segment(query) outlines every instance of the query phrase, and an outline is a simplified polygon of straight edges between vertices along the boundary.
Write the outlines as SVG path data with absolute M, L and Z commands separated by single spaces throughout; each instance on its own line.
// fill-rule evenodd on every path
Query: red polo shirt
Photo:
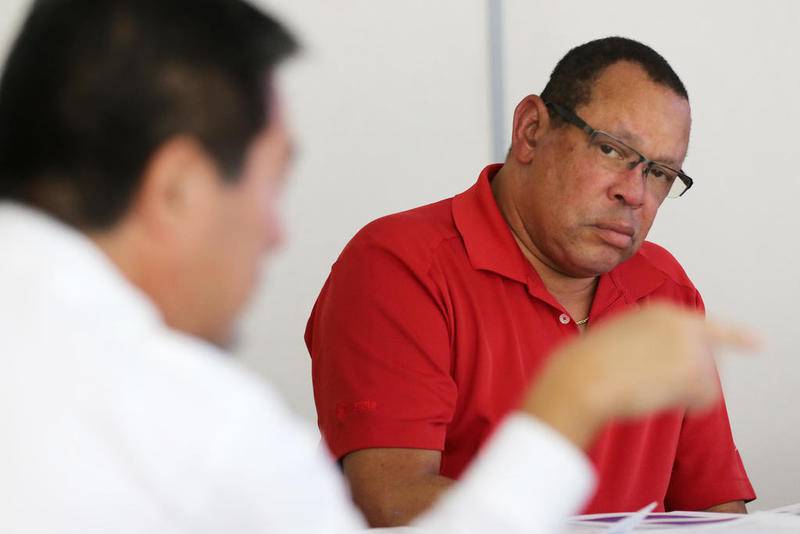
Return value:
M 473 187 L 453 198 L 373 221 L 353 238 L 336 261 L 316 303 L 306 330 L 306 342 L 312 357 L 314 389 L 319 428 L 337 459 L 355 450 L 382 446 L 442 450 L 441 475 L 458 478 L 500 420 L 515 407 L 550 353 L 560 343 L 579 334 L 577 327 L 524 257 L 496 205 L 489 184 L 499 165 L 486 167 Z M 641 420 L 613 423 L 601 432 L 589 455 L 598 470 L 598 491 L 585 513 L 635 510 L 655 500 L 664 509 L 697 510 L 728 501 L 754 499 L 754 493 L 733 442 L 724 401 L 709 412 L 693 416 L 675 410 Z M 600 278 L 590 313 L 590 325 L 652 299 L 664 299 L 702 310 L 702 299 L 681 267 L 666 250 L 646 242 L 637 254 Z

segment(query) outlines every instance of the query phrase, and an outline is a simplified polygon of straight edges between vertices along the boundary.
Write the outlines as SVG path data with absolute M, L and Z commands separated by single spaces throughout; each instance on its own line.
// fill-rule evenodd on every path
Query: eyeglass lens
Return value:
M 598 165 L 607 169 L 612 172 L 623 172 L 634 167 L 643 161 L 643 157 L 634 149 L 600 131 L 596 131 L 590 138 L 590 146 Z M 687 189 L 686 185 L 678 177 L 678 171 L 651 161 L 642 168 L 643 177 L 648 178 L 647 183 L 660 197 L 678 197 Z

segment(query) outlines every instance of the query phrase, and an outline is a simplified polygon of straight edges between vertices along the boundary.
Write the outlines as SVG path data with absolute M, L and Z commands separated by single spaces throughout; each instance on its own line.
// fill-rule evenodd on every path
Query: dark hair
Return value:
M 112 226 L 127 210 L 149 158 L 168 138 L 187 134 L 200 142 L 230 180 L 238 175 L 247 147 L 268 120 L 271 71 L 298 47 L 293 37 L 276 21 L 241 0 L 37 0 L 29 14 L 7 60 L 0 85 L 0 196 L 34 205 L 74 225 L 94 230 Z
M 604 69 L 620 61 L 629 61 L 638 64 L 645 70 L 652 81 L 670 88 L 678 95 L 688 100 L 688 94 L 681 80 L 666 60 L 650 47 L 631 39 L 620 37 L 608 37 L 586 43 L 572 49 L 560 60 L 553 71 L 547 84 L 540 96 L 546 101 L 559 104 L 571 110 L 590 101 L 593 85 Z M 561 124 L 556 116 L 556 125 Z

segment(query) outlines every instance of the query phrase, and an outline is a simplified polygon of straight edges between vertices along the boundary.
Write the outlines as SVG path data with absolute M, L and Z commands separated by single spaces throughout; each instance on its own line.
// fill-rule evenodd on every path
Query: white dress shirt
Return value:
M 107 257 L 84 235 L 31 209 L 0 201 L 0 528 L 0 533 L 229 533 L 350 532 L 366 527 L 351 503 L 344 483 L 314 432 L 288 412 L 274 391 L 217 348 L 168 328 L 150 300 L 123 277 Z M 593 473 L 583 454 L 553 431 L 528 416 L 510 416 L 466 475 L 416 526 L 427 532 L 477 532 L 534 533 L 555 531 L 565 516 L 576 511 L 593 487 Z

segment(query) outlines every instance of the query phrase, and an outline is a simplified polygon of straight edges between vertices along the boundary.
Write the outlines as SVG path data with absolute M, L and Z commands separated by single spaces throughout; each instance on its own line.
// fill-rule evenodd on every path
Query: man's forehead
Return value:
M 688 147 L 689 137 L 689 125 L 682 126 L 679 121 L 642 120 L 622 118 L 595 127 L 605 131 L 643 153 L 650 159 L 671 166 L 680 166 L 685 158 Z
M 686 99 L 667 86 L 653 81 L 641 66 L 630 62 L 618 62 L 604 70 L 593 85 L 589 101 L 576 109 L 577 113 L 593 127 L 608 132 L 638 149 L 655 151 L 647 157 L 666 163 L 679 163 L 685 155 L 691 123 L 690 107 Z
M 600 71 L 591 84 L 591 98 L 595 97 L 597 93 L 628 93 L 632 91 L 646 91 L 654 86 L 674 93 L 673 89 L 662 83 L 655 82 L 642 65 L 633 61 L 621 60 L 607 66 Z

